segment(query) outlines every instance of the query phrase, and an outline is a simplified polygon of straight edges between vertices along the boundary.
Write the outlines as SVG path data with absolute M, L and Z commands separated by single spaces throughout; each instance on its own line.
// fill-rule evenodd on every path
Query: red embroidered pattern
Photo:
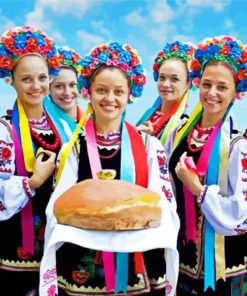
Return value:
M 31 190 L 30 186 L 29 188 L 28 178 L 26 177 L 25 176 L 22 180 L 23 187 L 26 193 L 29 198 L 33 197 L 35 194 L 35 192 Z

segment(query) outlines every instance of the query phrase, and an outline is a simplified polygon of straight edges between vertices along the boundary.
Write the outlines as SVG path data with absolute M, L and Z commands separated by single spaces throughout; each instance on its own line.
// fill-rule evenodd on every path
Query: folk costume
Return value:
M 246 171 L 244 167 L 246 155 L 246 140 L 242 137 L 235 138 L 232 119 L 230 115 L 231 103 L 224 116 L 213 128 L 200 128 L 199 123 L 203 113 L 203 106 L 199 102 L 186 124 L 178 129 L 173 140 L 171 135 L 166 147 L 172 147 L 172 151 L 169 164 L 175 188 L 181 225 L 178 242 L 178 248 L 180 256 L 180 273 L 178 285 L 178 293 L 182 295 L 223 295 L 241 295 L 239 294 L 232 294 L 234 283 L 238 275 L 246 274 L 246 251 L 238 249 L 238 245 L 246 245 L 246 237 L 244 227 L 246 212 Z M 201 43 L 195 53 L 195 58 L 192 62 L 191 75 L 198 79 L 201 75 L 206 63 L 211 60 L 219 60 L 230 64 L 239 78 L 236 83 L 237 91 L 246 91 L 246 79 L 240 76 L 240 71 L 246 71 L 243 63 L 246 50 L 240 42 L 230 37 L 217 37 Z M 196 166 L 194 168 L 198 175 L 203 177 L 204 185 L 200 196 L 196 198 L 178 178 L 174 170 L 181 156 L 185 151 L 193 160 Z M 234 56 L 233 52 L 239 53 Z M 244 285 L 242 280 L 242 291 Z
M 30 293 L 36 295 L 39 284 L 39 267 L 41 258 L 43 254 L 44 231 L 46 219 L 45 212 L 53 187 L 53 181 L 52 176 L 36 190 L 31 190 L 28 183 L 28 178 L 32 175 L 36 152 L 40 147 L 58 153 L 63 143 L 67 141 L 62 125 L 50 109 L 50 105 L 44 108 L 42 118 L 38 120 L 28 119 L 21 102 L 18 97 L 11 113 L 1 118 L 0 123 L 0 219 L 0 231 L 4 238 L 1 242 L 0 253 L 0 272 L 1 294 L 8 295 L 26 295 Z M 3 77 L 11 80 L 13 67 L 18 59 L 26 55 L 37 55 L 46 60 L 51 75 L 55 75 L 57 71 L 56 60 L 56 52 L 54 42 L 41 31 L 33 27 L 25 26 L 11 29 L 2 36 L 0 41 L 1 47 L 1 60 L 0 71 Z
M 134 127 L 123 119 L 119 130 L 104 136 L 95 132 L 93 115 L 88 118 L 84 134 L 79 137 L 77 149 L 73 148 L 72 153 L 65 153 L 72 143 L 65 146 L 61 155 L 60 168 L 62 172 L 56 188 L 47 208 L 47 218 L 49 222 L 46 229 L 46 247 L 41 266 L 40 293 L 47 296 L 51 290 L 60 295 L 67 295 L 71 292 L 75 295 L 133 295 L 143 294 L 148 295 L 165 295 L 164 286 L 167 294 L 174 295 L 176 285 L 177 269 L 176 235 L 179 225 L 176 212 L 176 207 L 168 174 L 166 160 L 163 148 L 159 141 L 153 137 L 145 136 L 143 140 Z M 160 227 L 151 229 L 132 231 L 91 231 L 58 224 L 53 213 L 53 204 L 62 193 L 77 182 L 91 178 L 96 178 L 96 172 L 102 169 L 114 169 L 117 173 L 116 178 L 141 185 L 159 193 L 161 197 L 162 219 Z M 130 46 L 112 42 L 93 49 L 89 56 L 83 59 L 85 75 L 92 67 L 109 66 L 120 67 L 131 79 L 130 95 L 140 97 L 145 79 L 139 57 L 136 52 Z M 89 89 L 89 81 L 93 72 L 85 79 L 84 88 Z M 62 159 L 64 153 L 68 155 L 66 162 Z M 77 140 L 77 136 L 72 141 Z
M 187 116 L 184 114 L 189 95 L 188 90 L 181 99 L 181 100 L 173 105 L 168 112 L 164 113 L 161 112 L 162 100 L 160 96 L 157 98 L 151 108 L 150 108 L 142 115 L 141 119 L 137 122 L 136 126 L 143 124 L 148 121 L 152 123 L 154 131 L 153 131 L 152 135 L 160 139 L 161 143 L 164 145 L 170 132 L 177 126 L 181 118 L 183 118 Z M 153 65 L 153 73 L 154 81 L 158 82 L 159 76 L 159 69 L 163 64 L 167 60 L 171 58 L 175 58 L 180 60 L 186 64 L 187 67 L 192 57 L 194 51 L 194 47 L 190 44 L 180 42 L 179 40 L 175 42 L 165 44 L 164 49 L 158 53 Z

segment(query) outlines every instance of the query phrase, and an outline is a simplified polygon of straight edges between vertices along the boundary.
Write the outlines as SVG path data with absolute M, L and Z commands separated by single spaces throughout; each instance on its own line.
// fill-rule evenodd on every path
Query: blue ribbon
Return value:
M 136 126 L 140 126 L 138 125 L 145 123 L 150 117 L 159 107 L 162 103 L 162 100 L 160 96 L 155 100 L 155 101 L 153 105 L 147 110 L 146 111 L 142 116 L 140 120 L 136 123 Z
M 204 292 L 210 287 L 215 291 L 215 230 L 205 218 L 205 230 L 204 253 Z M 209 185 L 218 184 L 219 167 L 220 161 L 220 155 L 221 133 L 221 128 L 220 128 L 213 147 L 209 160 L 208 168 L 206 178 L 206 184 Z M 228 108 L 224 116 L 221 127 L 228 115 L 233 103 L 231 103 Z
M 121 167 L 120 172 L 121 180 L 123 180 L 131 183 L 135 183 L 136 176 L 135 175 L 135 168 L 133 155 L 131 147 L 130 138 L 125 124 L 124 122 L 122 128 L 121 151 Z M 117 253 L 116 256 L 117 265 L 116 274 L 116 284 L 115 293 L 123 292 L 125 295 L 127 291 L 128 281 L 128 263 L 129 253 Z

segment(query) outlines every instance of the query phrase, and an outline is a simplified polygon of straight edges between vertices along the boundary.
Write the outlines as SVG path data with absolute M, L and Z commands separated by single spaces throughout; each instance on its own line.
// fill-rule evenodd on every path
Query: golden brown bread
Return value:
M 161 208 L 157 205 L 160 200 L 160 196 L 156 193 L 143 187 L 120 180 L 105 180 L 89 179 L 78 183 L 73 186 L 61 195 L 56 201 L 54 205 L 54 213 L 59 223 L 84 228 L 102 230 L 116 230 L 139 229 L 152 227 L 156 227 L 160 224 L 161 214 Z

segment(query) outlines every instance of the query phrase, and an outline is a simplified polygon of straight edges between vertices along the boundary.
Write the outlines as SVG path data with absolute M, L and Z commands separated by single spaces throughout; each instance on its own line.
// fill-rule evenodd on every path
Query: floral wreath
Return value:
M 154 61 L 153 68 L 153 76 L 155 81 L 158 81 L 159 73 L 159 69 L 164 62 L 168 59 L 173 58 L 178 58 L 187 63 L 191 60 L 194 52 L 194 47 L 192 44 L 188 43 L 183 43 L 179 41 L 176 41 L 172 43 L 166 43 L 162 51 L 158 52 L 157 56 Z
M 77 73 L 80 73 L 81 69 L 82 68 L 80 64 L 81 56 L 72 49 L 67 46 L 60 47 L 56 46 L 59 57 L 60 68 L 62 66 L 66 66 L 74 68 Z
M 203 70 L 205 67 L 206 63 L 212 60 L 216 60 L 224 62 L 229 63 L 236 74 L 236 88 L 237 92 L 243 92 L 247 91 L 247 46 L 244 46 L 241 42 L 230 36 L 216 36 L 218 37 L 204 39 L 200 44 L 199 42 L 198 48 L 195 50 L 194 57 L 191 61 L 190 66 L 190 77 L 195 85 L 198 86 Z
M 114 66 L 120 69 L 127 74 L 130 80 L 130 94 L 128 103 L 134 102 L 135 98 L 142 96 L 143 86 L 146 82 L 146 78 L 140 57 L 138 56 L 137 51 L 132 48 L 128 45 L 123 45 L 117 42 L 113 42 L 115 43 L 104 44 L 96 47 L 92 49 L 90 53 L 81 60 L 81 75 L 78 80 L 81 88 L 82 94 L 85 98 L 88 94 L 90 83 L 94 73 L 98 68 L 104 65 L 107 66 Z
M 32 53 L 36 53 L 40 55 L 45 59 L 46 59 L 49 67 L 49 74 L 56 76 L 59 71 L 59 59 L 55 45 L 54 41 L 50 38 L 43 32 L 35 27 L 26 25 L 22 27 L 16 27 L 9 30 L 2 35 L 0 39 L 0 78 L 8 77 L 12 78 L 12 71 L 17 60 L 21 57 L 28 54 Z

